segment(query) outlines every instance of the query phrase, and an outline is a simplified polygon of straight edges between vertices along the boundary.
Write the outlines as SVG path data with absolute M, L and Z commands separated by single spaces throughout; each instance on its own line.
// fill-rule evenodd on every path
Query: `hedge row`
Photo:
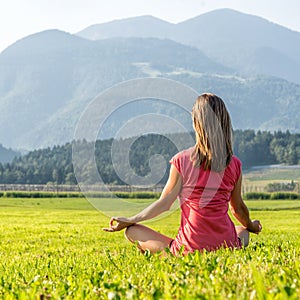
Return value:
M 271 193 L 261 192 L 250 192 L 245 194 L 244 195 L 244 199 L 247 200 L 291 200 L 300 199 L 300 194 L 295 192 L 275 192 Z
M 76 198 L 83 197 L 82 193 L 78 192 L 52 192 L 34 191 L 7 191 L 3 193 L 2 192 L 2 197 L 13 198 L 69 198 L 74 197 Z
M 108 198 L 115 197 L 129 199 L 146 199 L 159 198 L 160 194 L 159 192 L 88 192 L 84 194 L 84 195 L 91 198 Z
M 85 193 L 79 192 L 54 192 L 32 191 L 7 191 L 5 192 L 0 192 L 0 197 L 15 198 L 82 198 L 86 196 L 92 198 L 109 198 L 117 196 L 117 197 L 122 198 L 133 199 L 131 198 L 140 199 L 144 199 L 159 198 L 160 193 L 156 192 L 89 192 Z
M 81 192 L 54 192 L 32 191 L 8 191 L 4 192 L 0 191 L 0 197 L 15 198 L 82 198 L 86 196 L 92 198 L 110 198 L 116 196 L 120 198 L 133 199 L 150 199 L 159 198 L 160 194 L 159 192 L 88 192 L 84 194 Z M 300 194 L 295 192 L 275 192 L 271 193 L 263 192 L 248 192 L 242 197 L 246 200 L 283 200 L 287 199 L 291 200 L 300 199 Z

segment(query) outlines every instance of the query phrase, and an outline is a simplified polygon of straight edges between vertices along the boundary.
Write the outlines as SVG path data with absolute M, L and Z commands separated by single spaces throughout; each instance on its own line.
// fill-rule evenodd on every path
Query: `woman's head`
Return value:
M 222 171 L 229 163 L 231 159 L 233 151 L 232 150 L 232 129 L 230 117 L 223 100 L 214 94 L 206 93 L 198 97 L 193 107 L 192 112 L 193 125 L 196 137 L 196 144 L 193 152 L 191 158 L 195 166 L 199 166 L 204 162 L 204 169 L 210 169 L 214 171 Z

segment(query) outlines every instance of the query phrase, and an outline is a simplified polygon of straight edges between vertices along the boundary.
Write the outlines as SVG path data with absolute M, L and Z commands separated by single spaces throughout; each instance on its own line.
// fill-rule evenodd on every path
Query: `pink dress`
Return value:
M 205 249 L 209 251 L 218 249 L 219 247 L 241 248 L 241 243 L 237 236 L 235 226 L 230 218 L 228 214 L 228 210 L 231 193 L 241 173 L 241 162 L 237 157 L 233 156 L 230 163 L 223 172 L 205 171 L 202 166 L 199 168 L 194 167 L 190 159 L 190 155 L 193 148 L 190 148 L 175 155 L 170 161 L 176 168 L 182 177 L 182 188 L 178 197 L 180 202 L 181 210 L 181 224 L 177 235 L 170 247 L 171 252 L 174 254 L 178 253 L 183 246 L 183 255 L 196 250 L 201 250 Z

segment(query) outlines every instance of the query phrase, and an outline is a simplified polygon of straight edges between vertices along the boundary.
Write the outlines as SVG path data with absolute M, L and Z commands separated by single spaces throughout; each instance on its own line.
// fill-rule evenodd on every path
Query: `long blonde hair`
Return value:
M 232 128 L 230 116 L 222 99 L 213 94 L 205 93 L 198 97 L 193 107 L 192 112 L 193 125 L 196 137 L 196 143 L 191 156 L 194 166 L 198 167 L 203 163 L 204 169 L 219 172 L 223 171 L 230 162 L 233 154 L 232 145 Z

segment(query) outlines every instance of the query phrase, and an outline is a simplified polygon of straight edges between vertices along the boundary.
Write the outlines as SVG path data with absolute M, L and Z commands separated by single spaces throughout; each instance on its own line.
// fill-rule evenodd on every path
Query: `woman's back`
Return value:
M 172 244 L 171 252 L 177 252 L 183 245 L 187 252 L 204 249 L 211 250 L 216 249 L 222 246 L 235 247 L 239 247 L 240 243 L 237 237 L 234 225 L 228 215 L 228 205 L 231 193 L 241 173 L 241 163 L 237 157 L 233 156 L 230 163 L 223 172 L 215 172 L 204 169 L 202 164 L 199 168 L 194 166 L 191 160 L 192 147 L 175 155 L 170 162 L 176 167 L 182 178 L 182 187 L 179 198 L 181 209 L 181 223 L 178 234 L 175 240 Z

